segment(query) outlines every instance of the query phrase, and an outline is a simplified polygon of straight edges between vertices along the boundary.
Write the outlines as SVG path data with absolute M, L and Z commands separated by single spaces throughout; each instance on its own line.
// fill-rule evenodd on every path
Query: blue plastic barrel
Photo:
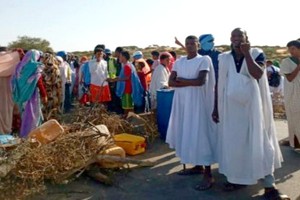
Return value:
M 157 90 L 157 118 L 158 130 L 160 134 L 160 138 L 164 140 L 166 139 L 166 135 L 168 127 L 169 120 L 172 107 L 172 103 L 174 94 L 174 89 L 159 89 L 161 90 Z

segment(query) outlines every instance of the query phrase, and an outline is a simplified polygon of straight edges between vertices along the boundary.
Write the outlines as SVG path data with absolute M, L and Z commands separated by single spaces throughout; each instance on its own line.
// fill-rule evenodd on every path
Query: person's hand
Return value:
M 240 49 L 243 55 L 249 54 L 250 52 L 250 43 L 249 42 L 245 42 L 240 44 Z
M 175 44 L 179 45 L 180 47 L 181 45 L 181 44 L 179 40 L 178 41 L 177 37 L 175 37 Z
M 212 117 L 212 118 L 215 123 L 219 123 L 219 117 L 218 110 L 216 108 L 213 110 Z
M 180 77 L 176 77 L 175 81 L 178 82 L 182 81 L 183 79 Z
M 112 82 L 112 83 L 117 81 L 117 78 L 108 78 L 108 82 Z
M 48 103 L 48 99 L 46 95 L 45 97 L 42 98 L 42 102 L 44 105 Z

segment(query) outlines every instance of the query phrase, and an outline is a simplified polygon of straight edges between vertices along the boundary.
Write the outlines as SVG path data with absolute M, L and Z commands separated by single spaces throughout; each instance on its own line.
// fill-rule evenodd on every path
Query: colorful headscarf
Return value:
M 85 63 L 88 59 L 88 57 L 86 56 L 82 56 L 80 59 L 80 64 L 81 64 Z
M 213 35 L 209 34 L 203 34 L 205 35 L 201 35 L 199 38 L 199 41 L 201 46 L 201 50 L 202 49 L 206 51 L 212 50 L 214 47 L 214 39 Z
M 37 60 L 39 59 L 40 55 L 38 51 L 34 50 L 29 50 L 25 55 L 22 60 L 17 66 L 14 74 L 12 78 L 13 96 L 14 101 L 19 107 L 20 108 L 22 107 L 24 102 L 28 101 L 32 96 L 36 88 L 37 83 L 39 78 L 40 78 L 42 69 L 42 63 L 38 62 Z

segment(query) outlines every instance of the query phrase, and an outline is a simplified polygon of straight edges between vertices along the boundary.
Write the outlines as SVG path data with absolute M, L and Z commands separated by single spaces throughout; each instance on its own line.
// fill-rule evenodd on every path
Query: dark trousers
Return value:
M 122 110 L 122 105 L 121 98 L 119 98 L 116 94 L 116 83 L 109 83 L 109 85 L 111 96 L 111 101 L 107 103 L 109 104 L 107 105 L 108 111 L 117 113 L 118 114 L 123 114 L 124 112 L 123 108 Z
M 71 107 L 71 96 L 70 89 L 71 85 L 70 83 L 66 83 L 65 86 L 65 95 L 64 106 L 64 110 L 66 113 L 70 111 Z

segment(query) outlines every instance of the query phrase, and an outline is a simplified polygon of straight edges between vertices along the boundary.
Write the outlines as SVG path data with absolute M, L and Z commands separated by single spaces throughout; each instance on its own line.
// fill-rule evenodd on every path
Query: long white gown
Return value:
M 168 82 L 170 74 L 169 70 L 161 64 L 159 64 L 155 69 L 151 77 L 151 82 L 149 87 L 149 91 L 151 96 L 151 107 L 152 109 L 156 109 L 157 107 L 157 93 L 156 95 L 157 90 L 163 88 L 164 86 L 168 86 Z
M 291 146 L 294 147 L 294 136 L 296 135 L 298 140 L 300 140 L 300 75 L 298 72 L 298 74 L 295 78 L 295 79 L 290 82 L 285 78 L 284 87 L 284 101 L 287 118 L 288 123 L 289 141 Z M 280 70 L 282 74 L 289 74 L 293 72 L 297 66 L 297 64 L 293 62 L 290 58 L 286 58 L 282 61 Z
M 200 71 L 204 70 L 208 71 L 207 82 L 202 86 L 197 86 L 179 87 L 175 88 L 171 113 L 167 132 L 166 141 L 170 147 L 175 149 L 176 155 L 180 158 L 182 163 L 197 165 L 210 165 L 216 162 L 215 156 L 216 140 L 215 124 L 212 121 L 211 115 L 213 110 L 215 78 L 211 60 L 208 56 L 198 56 L 189 60 L 185 57 L 180 58 L 175 64 L 172 70 L 177 72 L 177 76 L 188 79 L 194 79 L 198 77 Z
M 268 87 L 267 77 L 265 69 L 263 76 L 258 80 L 254 79 L 249 73 L 244 59 L 240 73 L 237 73 L 234 60 L 231 52 L 225 52 L 219 56 L 219 71 L 218 94 L 218 98 L 219 118 L 220 122 L 218 128 L 218 153 L 219 171 L 226 176 L 228 181 L 232 183 L 249 185 L 257 183 L 257 180 L 263 178 L 268 175 L 273 174 L 275 168 L 281 167 L 282 157 L 281 152 L 277 141 L 270 94 Z M 254 59 L 262 52 L 260 49 L 251 49 L 251 54 Z

